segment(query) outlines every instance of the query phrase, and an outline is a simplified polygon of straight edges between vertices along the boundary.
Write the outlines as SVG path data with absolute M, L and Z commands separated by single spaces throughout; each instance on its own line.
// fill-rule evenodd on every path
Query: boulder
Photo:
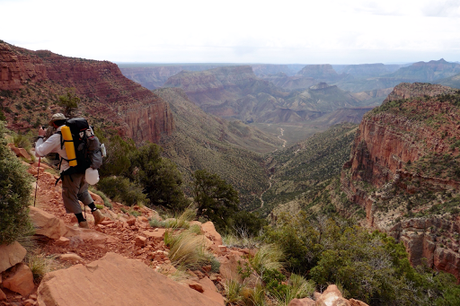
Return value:
M 0 301 L 6 299 L 6 295 L 0 288 Z
M 217 232 L 215 228 L 213 223 L 210 221 L 207 222 L 201 225 L 201 229 L 205 236 L 210 239 L 213 243 L 217 245 L 221 245 L 223 244 L 221 235 Z
M 28 266 L 20 262 L 17 267 L 15 273 L 10 276 L 3 281 L 3 287 L 20 294 L 23 296 L 28 296 L 35 288 L 33 280 L 33 276 L 32 272 Z
M 202 286 L 203 292 L 203 294 L 208 297 L 212 300 L 218 303 L 223 306 L 225 305 L 224 299 L 221 294 L 219 294 L 217 289 L 214 283 L 207 277 L 205 277 L 201 279 L 197 282 Z
M 243 261 L 241 257 L 236 254 L 227 254 L 229 255 L 219 257 L 217 258 L 220 263 L 220 266 L 219 271 L 223 278 L 226 279 L 230 279 L 235 280 L 241 282 L 241 277 L 239 273 L 238 272 L 238 266 L 244 264 L 244 259 Z
M 339 290 L 336 285 L 329 285 L 325 291 L 316 299 L 316 306 L 351 306 L 349 302 L 349 301 L 344 298 L 343 298 L 342 294 Z
M 359 300 L 351 299 L 349 301 L 351 306 L 369 306 L 369 305 Z
M 53 215 L 46 212 L 38 208 L 30 206 L 29 215 L 36 230 L 35 234 L 45 236 L 54 240 L 58 239 L 66 234 L 68 230 L 67 227 L 63 221 L 57 218 Z
M 75 228 L 67 225 L 61 220 L 53 215 L 46 212 L 38 208 L 30 206 L 29 216 L 30 216 L 36 230 L 36 234 L 45 236 L 54 240 L 59 240 L 63 237 L 69 238 L 74 237 L 78 237 L 83 240 L 93 242 L 97 244 L 112 243 L 117 241 L 116 239 L 108 235 L 87 229 Z
M 74 253 L 66 253 L 68 254 L 63 254 L 59 256 L 59 259 L 64 261 L 73 262 L 71 263 L 83 262 L 83 259 L 78 255 Z
M 27 151 L 26 149 L 22 148 L 18 148 L 13 144 L 8 144 L 8 147 L 14 152 L 17 157 L 21 157 L 27 159 L 27 160 L 31 160 L 31 156 L 30 155 Z
M 304 298 L 302 299 L 295 299 L 291 300 L 288 306 L 315 306 L 315 301 L 309 298 Z
M 26 250 L 22 245 L 17 242 L 13 242 L 12 244 L 6 245 L 7 244 L 0 245 L 0 273 L 12 267 L 18 263 L 22 262 L 27 252 Z
M 38 289 L 38 304 L 42 306 L 51 305 L 57 306 L 62 305 L 70 306 L 89 305 L 113 305 L 114 301 L 119 305 L 175 306 L 179 305 L 196 306 L 206 305 L 211 306 L 220 306 L 223 305 L 210 299 L 201 293 L 179 284 L 156 272 L 138 260 L 127 259 L 115 253 L 108 253 L 104 257 L 85 266 L 79 264 L 69 268 L 51 272 L 45 275 Z

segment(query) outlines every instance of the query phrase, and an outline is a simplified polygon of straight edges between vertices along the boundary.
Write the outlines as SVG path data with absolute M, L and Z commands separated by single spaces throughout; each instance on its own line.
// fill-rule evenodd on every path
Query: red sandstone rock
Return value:
M 242 259 L 239 255 L 234 254 L 228 254 L 230 255 L 222 256 L 217 258 L 220 263 L 220 269 L 219 271 L 223 278 L 227 279 L 231 279 L 239 281 L 241 281 L 241 277 L 238 272 L 239 260 L 241 263 Z
M 223 305 L 210 299 L 201 293 L 178 284 L 158 273 L 139 261 L 126 259 L 119 255 L 109 252 L 106 256 L 86 266 L 77 265 L 65 270 L 58 270 L 47 274 L 42 281 L 38 289 L 38 302 L 40 306 L 53 305 L 77 306 L 82 305 L 113 305 L 114 301 L 119 305 L 177 306 L 179 305 L 196 306 L 206 305 L 211 306 Z
M 221 236 L 216 230 L 213 223 L 211 221 L 205 222 L 207 223 L 202 224 L 201 229 L 203 231 L 205 236 L 211 240 L 216 245 L 222 245 L 222 240 Z
M 315 301 L 309 298 L 305 298 L 303 299 L 294 299 L 289 302 L 288 306 L 315 306 Z
M 18 148 L 13 145 L 15 144 L 8 144 L 8 147 L 14 152 L 17 157 L 21 157 L 26 159 L 29 160 L 31 159 L 31 157 L 29 153 L 23 148 Z
M 6 295 L 0 288 L 0 301 L 6 299 Z
M 203 277 L 197 282 L 202 286 L 203 290 L 203 294 L 208 297 L 212 300 L 218 303 L 223 306 L 225 305 L 224 300 L 221 294 L 219 294 L 217 289 L 213 282 L 207 277 Z
M 316 299 L 316 304 L 314 305 L 321 306 L 350 306 L 350 304 L 347 300 L 342 297 L 342 294 L 338 289 L 336 285 L 329 285 L 327 289 L 322 293 L 320 297 Z
M 17 267 L 15 273 L 3 281 L 3 287 L 4 287 L 12 291 L 20 294 L 23 296 L 28 296 L 35 288 L 33 280 L 33 276 L 32 272 L 26 264 L 20 263 Z
M 83 262 L 83 259 L 81 257 L 74 253 L 69 253 L 67 254 L 63 254 L 60 256 L 59 257 L 60 260 L 72 262 L 72 263 Z
M 68 246 L 70 242 L 70 239 L 69 239 L 65 237 L 61 237 L 57 240 L 56 240 L 55 244 L 58 246 Z
M 204 292 L 204 290 L 201 284 L 198 283 L 194 281 L 190 281 L 188 284 L 188 285 L 190 288 L 199 292 L 202 293 Z
M 13 242 L 12 244 L 6 245 L 7 244 L 0 245 L 0 273 L 12 267 L 18 263 L 22 262 L 27 252 L 25 248 L 17 242 Z M 1 284 L 1 277 L 0 282 Z
M 369 306 L 369 305 L 359 300 L 351 299 L 348 301 L 350 302 L 350 306 Z
M 86 109 L 90 114 L 99 117 L 104 117 L 117 125 L 121 134 L 131 138 L 138 142 L 148 140 L 154 142 L 158 142 L 162 134 L 170 134 L 174 128 L 174 121 L 168 104 L 149 90 L 123 76 L 117 65 L 106 61 L 85 60 L 61 56 L 48 51 L 32 51 L 10 45 L 6 43 L 0 42 L 0 90 L 18 90 L 24 88 L 28 83 L 49 82 L 61 89 L 68 88 L 76 88 L 76 93 L 89 99 L 82 99 L 83 104 L 88 103 L 92 105 Z
M 361 187 L 360 183 L 364 182 L 382 190 L 384 186 L 392 186 L 409 194 L 413 194 L 423 190 L 440 191 L 460 190 L 460 181 L 454 178 L 431 177 L 418 173 L 411 173 L 404 168 L 409 162 L 413 162 L 430 153 L 434 153 L 439 155 L 459 153 L 452 152 L 448 139 L 460 139 L 460 134 L 455 124 L 460 120 L 460 116 L 450 103 L 441 103 L 436 98 L 430 99 L 425 98 L 443 94 L 453 94 L 455 90 L 446 86 L 416 83 L 412 84 L 404 83 L 395 87 L 383 104 L 400 99 L 415 98 L 404 103 L 406 111 L 410 110 L 411 114 L 422 115 L 429 113 L 431 117 L 449 115 L 447 122 L 436 128 L 420 120 L 414 120 L 397 112 L 385 112 L 371 113 L 363 118 L 353 145 L 351 159 L 344 165 L 341 180 L 343 189 L 347 194 L 350 200 L 360 205 L 366 211 L 367 225 L 387 231 L 394 237 L 401 240 L 406 247 L 411 263 L 416 265 L 421 263 L 422 258 L 426 258 L 428 265 L 451 273 L 460 279 L 460 272 L 457 268 L 460 257 L 460 252 L 441 248 L 428 231 L 428 227 L 442 228 L 448 232 L 459 232 L 453 228 L 459 228 L 455 221 L 446 220 L 441 222 L 435 218 L 424 219 L 418 218 L 401 224 L 391 229 L 379 227 L 374 216 L 376 209 L 374 203 L 377 198 L 385 200 L 387 196 L 384 192 L 372 194 Z M 411 184 L 407 182 L 417 182 Z
M 135 245 L 139 247 L 144 247 L 146 245 L 147 239 L 147 238 L 140 236 L 136 236 L 135 241 Z

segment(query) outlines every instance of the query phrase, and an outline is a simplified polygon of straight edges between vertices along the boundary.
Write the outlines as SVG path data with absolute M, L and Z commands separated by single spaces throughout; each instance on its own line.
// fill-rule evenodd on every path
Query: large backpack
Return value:
M 66 120 L 65 125 L 69 127 L 71 132 L 74 145 L 77 164 L 76 166 L 72 166 L 62 174 L 85 173 L 86 169 L 90 167 L 97 169 L 101 167 L 103 159 L 101 149 L 101 145 L 98 138 L 94 134 L 93 129 L 89 125 L 85 118 L 74 118 Z M 65 141 L 61 135 L 61 148 L 63 147 Z

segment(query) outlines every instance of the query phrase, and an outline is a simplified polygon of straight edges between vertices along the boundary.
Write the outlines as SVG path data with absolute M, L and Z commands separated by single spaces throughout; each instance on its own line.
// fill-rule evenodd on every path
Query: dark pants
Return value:
M 90 204 L 94 201 L 89 194 L 88 189 L 88 183 L 84 180 L 85 174 L 83 173 L 78 173 L 74 174 L 68 175 L 63 175 L 62 180 L 62 195 L 65 208 L 67 213 L 71 213 L 78 214 L 83 212 L 80 205 L 79 200 L 86 205 Z

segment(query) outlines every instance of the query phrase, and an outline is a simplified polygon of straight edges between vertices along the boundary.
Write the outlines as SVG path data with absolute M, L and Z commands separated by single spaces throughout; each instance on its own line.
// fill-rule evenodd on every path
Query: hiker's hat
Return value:
M 56 121 L 62 120 L 66 120 L 67 118 L 61 113 L 58 113 L 54 114 L 49 122 L 49 125 L 51 125 Z

